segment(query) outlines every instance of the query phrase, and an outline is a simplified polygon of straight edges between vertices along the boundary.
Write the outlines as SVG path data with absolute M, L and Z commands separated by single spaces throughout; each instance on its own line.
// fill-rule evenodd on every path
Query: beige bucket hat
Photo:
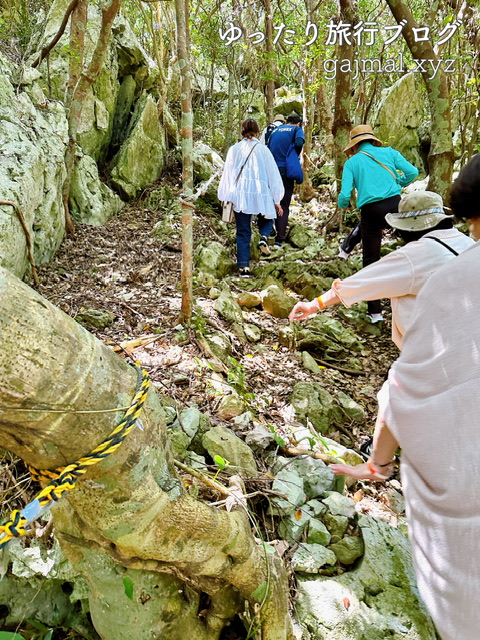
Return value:
M 374 136 L 373 131 L 370 125 L 359 125 L 351 130 L 350 135 L 350 139 L 349 144 L 345 147 L 344 152 L 348 151 L 350 149 L 361 142 L 367 140 L 371 142 L 376 146 L 382 146 L 382 142 Z
M 281 121 L 282 123 L 286 123 L 286 119 L 284 115 L 282 114 L 278 114 L 274 117 L 273 121 Z
M 453 217 L 445 214 L 442 197 L 438 194 L 430 191 L 418 190 L 407 194 L 402 197 L 398 207 L 398 213 L 388 213 L 385 217 L 388 224 L 394 228 L 407 231 L 420 231 L 429 229 L 435 227 L 441 220 Z

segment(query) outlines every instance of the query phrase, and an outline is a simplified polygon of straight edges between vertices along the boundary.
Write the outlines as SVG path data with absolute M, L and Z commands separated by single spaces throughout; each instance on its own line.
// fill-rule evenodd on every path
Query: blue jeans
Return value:
M 252 215 L 241 212 L 235 212 L 236 224 L 237 262 L 238 268 L 242 268 L 249 267 L 250 259 L 250 245 L 252 232 L 251 225 Z M 261 236 L 269 237 L 273 227 L 274 219 L 267 219 L 260 213 L 257 218 L 257 223 L 259 230 Z

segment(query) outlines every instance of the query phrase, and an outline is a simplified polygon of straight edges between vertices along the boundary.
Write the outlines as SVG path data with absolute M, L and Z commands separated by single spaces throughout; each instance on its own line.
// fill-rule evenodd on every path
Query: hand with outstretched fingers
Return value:
M 385 467 L 379 467 L 370 463 L 365 463 L 354 466 L 345 464 L 334 464 L 328 465 L 335 475 L 346 475 L 358 480 L 384 481 L 390 478 L 393 472 L 393 463 Z
M 291 312 L 288 318 L 290 322 L 294 321 L 303 320 L 319 312 L 319 306 L 318 301 L 319 300 L 315 299 L 309 302 L 301 302 L 297 303 Z

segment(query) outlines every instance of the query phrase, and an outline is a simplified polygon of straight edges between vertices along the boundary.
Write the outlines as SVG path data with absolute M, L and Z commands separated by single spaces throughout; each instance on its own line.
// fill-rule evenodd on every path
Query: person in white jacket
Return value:
M 336 280 L 329 291 L 309 302 L 301 302 L 296 305 L 289 316 L 290 321 L 302 320 L 319 311 L 341 302 L 348 307 L 358 302 L 386 298 L 391 299 L 392 313 L 392 340 L 400 350 L 403 337 L 411 321 L 416 297 L 425 283 L 432 274 L 455 256 L 471 246 L 473 240 L 453 227 L 453 216 L 445 214 L 441 196 L 433 192 L 425 191 L 415 191 L 403 196 L 398 207 L 398 213 L 388 213 L 385 220 L 407 241 L 405 245 L 343 280 Z
M 401 475 L 418 587 L 442 640 L 478 640 L 480 629 L 480 610 L 476 605 L 480 597 L 480 554 L 478 540 L 480 513 L 478 506 L 480 479 L 480 292 L 478 277 L 480 266 L 480 243 L 477 242 L 452 262 L 435 272 L 420 292 L 400 356 L 391 369 L 381 398 L 373 449 L 368 463 L 354 466 L 340 464 L 330 466 L 336 474 L 347 474 L 358 479 L 381 480 L 388 476 L 388 468 L 397 448 L 401 447 Z M 475 155 L 461 171 L 452 188 L 450 203 L 455 216 L 469 221 L 469 230 L 476 239 L 480 239 L 480 155 Z
M 259 248 L 264 255 L 270 254 L 267 240 L 272 230 L 275 218 L 283 214 L 280 202 L 284 194 L 283 182 L 272 154 L 267 147 L 258 141 L 259 129 L 257 122 L 250 118 L 242 123 L 242 140 L 231 147 L 228 152 L 218 190 L 219 200 L 233 203 L 236 225 L 237 263 L 240 277 L 251 276 L 250 267 L 251 217 L 257 215 L 257 222 L 260 234 Z

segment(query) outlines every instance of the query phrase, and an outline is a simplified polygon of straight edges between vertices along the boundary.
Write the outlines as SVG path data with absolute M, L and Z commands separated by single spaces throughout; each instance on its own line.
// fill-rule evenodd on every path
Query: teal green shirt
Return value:
M 401 188 L 411 183 L 418 176 L 418 170 L 411 164 L 397 151 L 390 147 L 377 147 L 366 141 L 359 144 L 359 151 L 349 158 L 344 165 L 341 191 L 338 197 L 338 208 L 345 209 L 349 204 L 353 188 L 357 189 L 357 199 L 356 204 L 358 208 L 368 203 L 382 200 L 400 194 Z M 359 152 L 364 151 L 373 156 L 386 166 L 398 176 L 396 182 L 390 172 L 373 159 Z

